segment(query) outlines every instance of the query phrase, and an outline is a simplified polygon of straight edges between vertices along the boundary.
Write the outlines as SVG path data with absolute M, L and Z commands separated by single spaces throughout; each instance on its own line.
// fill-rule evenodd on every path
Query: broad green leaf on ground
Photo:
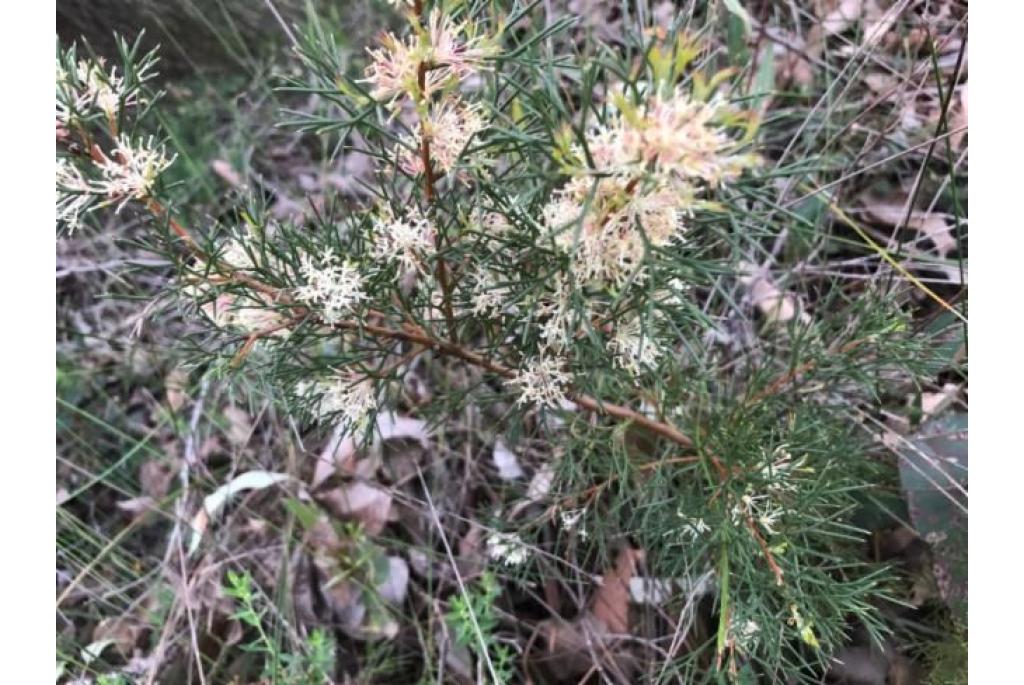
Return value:
M 902 484 L 912 522 L 920 536 L 931 545 L 934 555 L 934 573 L 941 596 L 957 614 L 965 615 L 967 604 L 967 495 L 968 473 L 967 434 L 968 422 L 966 413 L 950 412 L 925 422 L 916 435 L 895 447 L 900 457 L 899 467 Z

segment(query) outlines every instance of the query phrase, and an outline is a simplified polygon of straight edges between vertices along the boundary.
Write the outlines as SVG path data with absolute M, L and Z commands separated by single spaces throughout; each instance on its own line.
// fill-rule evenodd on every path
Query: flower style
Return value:
M 566 395 L 566 388 L 570 382 L 570 376 L 562 370 L 563 363 L 555 357 L 530 359 L 524 366 L 509 382 L 520 390 L 521 394 L 516 404 L 526 404 L 535 403 L 544 407 L 557 408 L 568 399 Z
M 711 530 L 710 526 L 705 522 L 703 518 L 692 518 L 684 514 L 681 511 L 676 513 L 684 522 L 680 530 L 683 537 L 687 538 L 691 541 L 695 541 L 702 536 Z
M 752 520 L 763 528 L 768 535 L 777 535 L 776 527 L 780 522 L 786 511 L 774 503 L 768 495 L 757 495 L 748 493 L 741 496 L 739 501 L 731 510 L 732 523 L 737 526 L 744 525 L 748 520 Z
M 412 214 L 405 219 L 397 219 L 387 212 L 374 221 L 374 243 L 373 252 L 375 257 L 386 263 L 396 263 L 405 271 L 424 271 L 424 257 L 435 253 L 434 228 L 427 218 L 417 213 Z
M 300 273 L 307 283 L 297 289 L 296 296 L 300 301 L 321 306 L 323 320 L 329 324 L 339 323 L 365 298 L 362 288 L 362 278 L 355 266 L 350 263 L 339 264 L 337 257 L 329 249 L 317 262 L 308 254 L 304 254 L 301 259 Z
M 483 68 L 483 60 L 495 53 L 495 48 L 489 44 L 485 36 L 466 36 L 469 21 L 457 25 L 438 8 L 433 8 L 428 21 L 428 35 L 431 48 L 430 61 L 432 67 L 442 66 L 460 81 Z
M 104 155 L 102 160 L 97 163 L 103 178 L 94 185 L 97 190 L 108 196 L 110 203 L 120 201 L 117 212 L 131 199 L 144 199 L 148 196 L 159 175 L 169 167 L 177 156 L 167 157 L 162 146 L 156 147 L 153 137 L 135 146 L 125 135 L 118 138 L 114 152 L 110 158 Z

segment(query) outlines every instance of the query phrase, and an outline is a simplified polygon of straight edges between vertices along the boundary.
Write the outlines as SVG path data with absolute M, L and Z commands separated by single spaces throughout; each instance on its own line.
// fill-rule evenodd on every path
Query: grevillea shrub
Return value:
M 853 628 L 886 631 L 875 607 L 885 598 L 886 573 L 863 562 L 864 533 L 851 520 L 880 469 L 865 423 L 889 391 L 914 383 L 926 367 L 927 343 L 908 325 L 905 290 L 860 280 L 855 288 L 809 269 L 793 276 L 783 244 L 798 235 L 805 268 L 834 246 L 832 232 L 776 201 L 781 185 L 800 184 L 810 160 L 779 161 L 779 147 L 745 75 L 730 67 L 678 16 L 671 25 L 629 30 L 613 45 L 571 40 L 572 16 L 547 23 L 536 2 L 394 2 L 404 28 L 381 36 L 357 70 L 315 21 L 295 39 L 303 75 L 281 87 L 317 96 L 317 109 L 282 113 L 283 125 L 327 142 L 337 154 L 369 154 L 376 168 L 363 201 L 335 201 L 300 225 L 272 220 L 257 200 L 236 209 L 237 223 L 213 223 L 175 202 L 160 175 L 176 161 L 146 115 L 159 102 L 149 87 L 155 59 L 123 43 L 120 63 L 104 63 L 64 49 L 57 56 L 57 220 L 61 231 L 82 230 L 99 211 L 149 216 L 144 242 L 175 265 L 168 292 L 205 330 L 194 365 L 254 381 L 305 428 L 342 429 L 366 440 L 382 411 L 415 415 L 439 426 L 469 407 L 512 445 L 529 437 L 545 455 L 545 514 L 531 519 L 515 516 L 511 499 L 489 506 L 489 550 L 501 570 L 528 584 L 558 570 L 542 559 L 561 558 L 599 574 L 625 542 L 642 551 L 647 575 L 680 581 L 677 592 L 709 601 L 718 629 L 650 657 L 649 680 L 710 675 L 814 680 Z

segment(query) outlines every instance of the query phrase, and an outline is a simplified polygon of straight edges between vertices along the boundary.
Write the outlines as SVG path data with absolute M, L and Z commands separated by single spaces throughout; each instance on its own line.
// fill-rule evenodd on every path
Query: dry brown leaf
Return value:
M 517 455 L 506 445 L 502 439 L 498 438 L 495 442 L 493 449 L 492 456 L 493 462 L 498 471 L 499 478 L 503 480 L 515 480 L 523 477 L 524 473 L 518 459 Z
M 388 523 L 392 508 L 392 498 L 389 492 L 377 486 L 362 482 L 354 482 L 345 486 L 329 490 L 317 496 L 333 513 L 342 518 L 359 521 L 369 535 L 378 535 Z
M 210 165 L 215 174 L 225 181 L 228 185 L 239 188 L 245 185 L 244 181 L 240 175 L 232 166 L 228 161 L 221 159 L 211 161 Z
M 839 0 L 839 3 L 829 3 L 835 7 L 822 17 L 821 25 L 826 34 L 831 35 L 842 33 L 859 21 L 864 9 L 864 0 Z
M 139 471 L 139 481 L 143 494 L 154 500 L 159 500 L 165 497 L 169 491 L 171 483 L 177 470 L 166 462 L 151 458 L 141 465 Z
M 248 413 L 242 409 L 234 406 L 228 406 L 223 411 L 224 416 L 228 422 L 227 438 L 231 444 L 237 447 L 244 446 L 249 440 L 253 431 L 253 427 Z
M 766 270 L 746 262 L 742 262 L 738 269 L 740 283 L 747 287 L 751 301 L 761 312 L 769 324 L 784 324 L 796 318 L 806 325 L 811 322 L 810 316 L 806 313 L 797 297 L 790 293 L 783 293 L 779 288 Z
M 144 496 L 123 500 L 116 502 L 116 506 L 121 510 L 135 517 L 146 514 L 156 509 L 156 502 L 152 497 Z
M 643 552 L 639 549 L 626 547 L 619 554 L 614 568 L 608 570 L 591 601 L 590 613 L 612 634 L 629 634 L 629 619 L 630 582 L 636 572 L 636 565 L 643 557 Z
M 958 98 L 958 106 L 954 108 L 950 122 L 950 130 L 954 132 L 950 135 L 950 143 L 954 149 L 960 150 L 964 138 L 967 134 L 968 120 L 968 85 L 966 81 L 959 89 Z
M 108 642 L 117 649 L 124 659 L 130 657 L 138 640 L 145 629 L 143 625 L 130 618 L 124 617 L 111 617 L 103 620 L 94 628 L 92 639 L 93 643 Z
M 864 21 L 865 25 L 861 45 L 866 48 L 878 43 L 888 34 L 899 16 L 898 12 L 882 7 L 877 0 L 867 0 L 863 9 Z
M 939 256 L 944 257 L 957 248 L 957 243 L 953 233 L 953 228 L 947 215 L 940 213 L 913 209 L 908 218 L 907 211 L 908 198 L 904 193 L 899 193 L 882 201 L 869 195 L 862 196 L 861 200 L 865 213 L 873 220 L 891 227 L 904 226 L 918 231 L 931 240 Z
M 165 379 L 165 391 L 167 400 L 169 405 L 174 412 L 179 411 L 184 405 L 187 399 L 188 375 L 187 371 L 183 368 L 179 366 L 172 370 Z
M 343 426 L 338 426 L 319 456 L 315 465 L 311 485 L 312 489 L 321 486 L 332 474 L 352 475 L 356 473 L 352 458 L 357 450 L 354 439 L 346 433 Z M 408 417 L 398 416 L 388 413 L 382 413 L 377 416 L 375 435 L 375 445 L 390 439 L 407 438 L 417 440 L 424 449 L 430 449 L 430 435 L 425 421 Z
M 959 393 L 959 386 L 952 383 L 948 383 L 943 386 L 940 392 L 926 392 L 921 394 L 921 410 L 925 417 L 937 415 L 953 404 L 957 400 Z

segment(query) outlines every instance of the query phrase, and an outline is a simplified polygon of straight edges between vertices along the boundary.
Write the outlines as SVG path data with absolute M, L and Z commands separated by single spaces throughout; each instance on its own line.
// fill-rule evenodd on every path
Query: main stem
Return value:
M 425 62 L 419 62 L 417 69 L 417 80 L 419 104 L 417 108 L 420 120 L 420 152 L 424 173 L 424 197 L 429 206 L 433 204 L 436 194 L 436 181 L 432 167 L 429 138 L 427 134 L 426 120 L 429 103 L 426 96 L 426 73 L 429 65 Z M 436 277 L 442 291 L 442 308 L 446 323 L 449 338 L 452 343 L 457 343 L 457 334 L 452 302 L 451 286 L 445 261 L 441 254 L 444 244 L 442 232 L 437 228 L 435 239 L 435 250 L 437 254 Z M 413 10 L 418 18 L 422 12 L 422 1 L 416 0 Z

